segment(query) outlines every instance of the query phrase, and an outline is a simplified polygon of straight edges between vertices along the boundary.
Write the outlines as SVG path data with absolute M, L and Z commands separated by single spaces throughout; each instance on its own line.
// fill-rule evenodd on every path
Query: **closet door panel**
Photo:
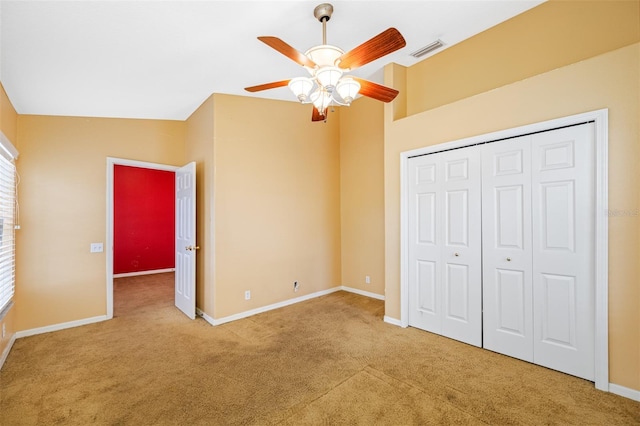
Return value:
M 534 363 L 590 380 L 594 380 L 594 322 L 595 314 L 594 301 L 595 273 L 593 264 L 595 235 L 594 220 L 594 184 L 593 167 L 594 157 L 593 124 L 584 124 L 534 135 L 532 149 L 533 228 L 536 236 L 533 246 L 534 332 Z
M 440 280 L 442 232 L 441 203 L 442 195 L 439 188 L 443 175 L 440 156 L 435 154 L 412 158 L 409 162 L 408 202 L 410 211 L 408 229 L 409 227 L 409 325 L 440 334 L 442 329 L 441 288 Z
M 483 330 L 484 348 L 528 361 L 533 361 L 532 275 L 531 222 L 531 187 L 530 182 L 531 136 L 482 145 L 482 217 L 483 239 Z
M 443 196 L 443 216 L 444 240 L 442 246 L 442 260 L 443 274 L 441 278 L 443 289 L 442 293 L 443 301 L 442 334 L 448 337 L 478 346 L 482 346 L 482 307 L 481 252 L 481 221 L 478 213 L 481 207 L 481 197 L 480 152 L 478 147 L 469 147 L 441 153 L 444 175 L 441 189 Z

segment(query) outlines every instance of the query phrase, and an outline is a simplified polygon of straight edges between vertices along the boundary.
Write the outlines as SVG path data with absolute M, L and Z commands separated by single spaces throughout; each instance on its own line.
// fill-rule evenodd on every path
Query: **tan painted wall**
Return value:
M 17 113 L 6 93 L 0 81 L 0 129 L 9 140 L 17 147 Z
M 407 69 L 407 77 L 411 84 L 408 88 L 407 115 L 411 115 L 555 69 L 637 42 L 640 38 L 640 2 L 636 0 L 615 1 L 551 0 L 461 43 L 443 51 Z
M 0 130 L 10 141 L 13 145 L 17 147 L 17 114 L 7 95 L 0 81 Z M 15 318 L 16 307 L 15 303 L 0 319 L 0 331 L 3 326 L 6 332 L 4 338 L 0 337 L 0 355 L 2 355 L 14 336 L 16 331 L 14 318 Z
M 387 290 L 386 297 L 386 315 L 400 319 L 400 183 L 399 156 L 402 151 L 593 110 L 609 107 L 609 209 L 632 211 L 640 207 L 640 184 L 638 179 L 640 96 L 640 43 L 630 46 L 487 92 L 393 122 L 391 108 L 386 109 L 385 148 L 385 224 L 386 245 L 385 249 Z M 610 382 L 640 391 L 640 293 L 638 287 L 640 251 L 638 240 L 640 221 L 638 216 L 610 218 L 609 223 L 609 308 Z
M 340 211 L 339 112 L 331 113 L 327 123 L 312 123 L 310 105 L 225 95 L 214 95 L 214 120 L 215 276 L 214 313 L 206 312 L 216 319 L 340 285 Z M 252 300 L 244 301 L 244 290 L 251 290 Z M 300 290 L 294 294 L 293 281 L 299 281 Z
M 174 121 L 135 120 L 19 115 L 18 126 L 20 156 L 16 165 L 21 176 L 19 191 L 21 229 L 17 235 L 16 325 L 18 331 L 99 316 L 106 314 L 106 264 L 105 253 L 89 253 L 90 242 L 106 242 L 106 160 L 107 156 L 181 166 L 184 162 L 185 123 Z
M 196 161 L 196 241 L 200 249 L 197 253 L 196 266 L 196 306 L 205 312 L 213 312 L 214 244 L 213 200 L 214 194 L 214 159 L 213 154 L 214 132 L 214 103 L 212 95 L 186 120 L 185 162 Z
M 342 285 L 384 296 L 384 116 L 383 103 L 367 98 L 359 98 L 348 108 L 341 108 L 340 115 L 341 123 L 340 130 L 341 218 Z M 367 275 L 372 279 L 370 284 L 364 283 Z

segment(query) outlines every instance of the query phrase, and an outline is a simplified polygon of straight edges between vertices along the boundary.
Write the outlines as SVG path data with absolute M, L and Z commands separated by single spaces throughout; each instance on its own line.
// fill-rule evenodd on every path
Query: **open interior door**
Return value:
M 195 172 L 197 167 L 194 161 L 175 171 L 176 217 L 175 248 L 176 252 L 175 261 L 175 305 L 186 315 L 191 319 L 195 319 L 196 296 L 195 291 L 196 250 L 200 248 L 196 246 L 196 189 Z

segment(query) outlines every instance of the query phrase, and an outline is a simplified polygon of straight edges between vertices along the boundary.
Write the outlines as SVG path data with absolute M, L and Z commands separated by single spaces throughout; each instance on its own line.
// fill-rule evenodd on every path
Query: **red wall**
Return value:
M 114 165 L 114 274 L 164 269 L 175 267 L 175 172 L 148 169 L 128 166 Z

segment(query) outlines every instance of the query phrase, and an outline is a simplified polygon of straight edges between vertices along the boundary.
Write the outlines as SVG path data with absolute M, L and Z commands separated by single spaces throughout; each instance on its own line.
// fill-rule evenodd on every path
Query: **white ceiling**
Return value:
M 272 1 L 58 1 L 0 0 L 0 79 L 18 113 L 27 114 L 185 120 L 212 92 L 288 100 L 294 100 L 288 88 L 284 87 L 254 94 L 243 91 L 244 87 L 305 75 L 305 70 L 289 59 L 257 40 L 257 36 L 269 35 L 278 37 L 302 52 L 322 42 L 322 26 L 313 15 L 313 10 L 322 0 Z M 327 25 L 327 42 L 349 50 L 390 27 L 398 28 L 407 41 L 406 47 L 358 69 L 351 74 L 382 83 L 382 67 L 390 61 L 409 66 L 417 62 L 410 53 L 439 38 L 449 47 L 539 4 L 542 0 L 332 1 L 334 13 Z

